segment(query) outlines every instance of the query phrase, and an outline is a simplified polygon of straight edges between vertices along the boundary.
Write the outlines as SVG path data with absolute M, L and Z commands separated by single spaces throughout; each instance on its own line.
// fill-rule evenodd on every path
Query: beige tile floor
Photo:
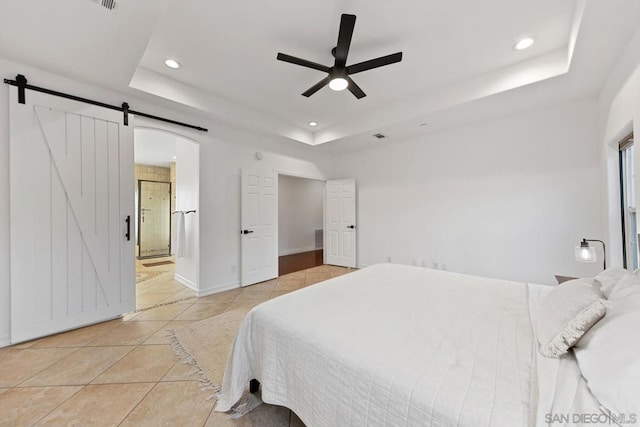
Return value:
M 195 426 L 304 426 L 297 416 L 286 408 L 264 404 L 245 417 L 235 420 L 228 419 L 226 415 L 212 411 L 215 400 L 207 400 L 209 394 L 200 390 L 200 383 L 191 374 L 191 367 L 180 362 L 170 348 L 166 330 L 219 314 L 243 306 L 252 306 L 287 293 L 348 272 L 344 267 L 320 266 L 241 289 L 237 289 L 197 299 L 194 293 L 173 280 L 173 267 L 164 265 L 147 269 L 163 272 L 137 285 L 138 308 L 143 310 L 106 322 L 17 345 L 0 349 L 0 426 L 52 425 Z M 166 304 L 158 307 L 149 309 L 153 304 Z

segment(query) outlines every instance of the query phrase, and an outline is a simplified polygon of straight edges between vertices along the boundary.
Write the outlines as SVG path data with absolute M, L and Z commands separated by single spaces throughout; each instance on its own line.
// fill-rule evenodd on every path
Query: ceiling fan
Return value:
M 350 75 L 402 61 L 402 52 L 399 52 L 352 65 L 347 66 L 346 63 L 356 19 L 356 15 L 342 14 L 341 19 L 337 45 L 331 52 L 335 59 L 334 65 L 330 67 L 310 61 L 281 53 L 276 54 L 278 60 L 291 63 L 310 68 L 328 73 L 326 77 L 301 94 L 304 96 L 309 97 L 328 84 L 331 89 L 337 91 L 348 89 L 356 98 L 360 99 L 366 96 L 363 90 L 351 79 Z

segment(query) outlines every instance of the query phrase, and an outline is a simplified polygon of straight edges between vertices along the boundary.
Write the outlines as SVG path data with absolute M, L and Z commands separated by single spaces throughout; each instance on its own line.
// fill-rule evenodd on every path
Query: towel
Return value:
M 177 216 L 176 218 L 176 222 L 174 227 L 175 231 L 176 253 L 176 257 L 186 257 L 187 253 L 186 242 L 185 217 L 185 212 L 176 212 Z

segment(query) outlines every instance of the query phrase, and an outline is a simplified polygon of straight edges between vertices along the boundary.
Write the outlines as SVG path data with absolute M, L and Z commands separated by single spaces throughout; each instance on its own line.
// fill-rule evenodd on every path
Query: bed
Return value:
M 216 410 L 230 411 L 242 396 L 251 379 L 261 383 L 261 396 L 264 401 L 292 409 L 307 426 L 415 426 L 419 425 L 504 426 L 563 425 L 552 418 L 555 414 L 600 412 L 600 404 L 590 392 L 572 355 L 558 359 L 544 358 L 537 352 L 534 333 L 535 311 L 529 308 L 553 287 L 491 279 L 403 265 L 379 264 L 280 297 L 255 307 L 243 321 L 233 344 Z

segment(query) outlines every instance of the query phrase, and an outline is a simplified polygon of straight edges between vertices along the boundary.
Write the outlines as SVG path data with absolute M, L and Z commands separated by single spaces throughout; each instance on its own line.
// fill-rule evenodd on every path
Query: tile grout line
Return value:
M 40 422 L 90 385 L 99 386 L 137 384 L 152 384 L 151 388 L 140 399 L 118 424 L 120 425 L 139 407 L 141 402 L 162 383 L 174 384 L 179 383 L 194 382 L 194 380 L 177 379 L 169 381 L 161 381 L 173 367 L 169 368 L 158 381 L 134 381 L 102 383 L 93 382 L 120 361 L 139 348 L 154 346 L 167 346 L 167 343 L 153 343 L 145 344 L 145 342 L 169 324 L 174 321 L 187 310 L 196 305 L 198 297 L 188 297 L 173 301 L 169 301 L 140 309 L 134 312 L 143 312 L 164 306 L 195 299 L 195 301 L 171 319 L 159 320 L 142 320 L 136 321 L 135 318 L 124 320 L 118 325 L 98 333 L 85 344 L 65 346 L 54 345 L 50 347 L 26 348 L 18 350 L 22 352 L 26 350 L 67 349 L 74 349 L 70 353 L 39 370 L 15 385 L 5 389 L 9 390 L 24 388 L 43 388 L 52 389 L 64 387 L 80 387 L 76 391 L 45 414 L 35 422 Z M 129 347 L 128 351 L 99 372 L 87 384 L 72 384 L 20 386 L 41 373 L 75 354 L 83 348 L 98 348 L 100 347 Z M 255 301 L 237 302 L 244 292 L 251 288 L 240 288 L 240 292 L 230 301 L 216 303 L 225 306 L 225 311 L 229 309 L 232 304 L 250 304 L 254 306 L 273 298 L 274 293 L 278 291 L 284 291 L 288 293 L 314 285 L 319 282 L 340 276 L 357 269 L 336 268 L 312 268 L 290 274 L 301 274 L 297 280 L 302 280 L 302 286 L 297 289 L 277 289 L 278 285 L 284 281 L 287 275 L 278 277 L 274 286 L 269 292 L 268 300 L 262 301 Z M 125 344 L 121 343 L 107 344 L 91 344 L 101 338 L 120 329 L 131 322 L 145 322 L 154 323 L 164 322 L 163 326 L 140 342 Z M 289 410 L 289 426 L 293 420 L 293 412 Z M 205 425 L 214 411 L 214 406 L 205 420 Z M 311 277 L 315 277 L 316 283 L 307 283 Z M 191 321 L 203 320 L 211 316 Z M 319 275 L 324 277 L 318 280 Z
M 122 419 L 118 424 L 118 426 L 120 426 L 137 406 L 138 406 L 141 401 L 145 399 L 148 394 L 157 386 L 158 382 L 156 382 L 149 390 L 136 404 Z M 129 354 L 142 345 L 140 344 L 136 345 L 129 353 L 126 354 Z M 94 379 L 94 380 L 98 378 L 98 376 Z
M 81 347 L 60 347 L 63 348 L 74 348 L 76 349 L 63 357 L 54 361 L 53 362 L 42 369 L 36 372 L 32 375 L 28 377 L 23 379 L 23 380 L 11 387 L 12 388 L 22 388 L 24 387 L 19 387 L 20 385 L 39 374 L 45 370 L 51 367 L 55 364 L 77 352 Z M 21 349 L 20 351 L 23 352 L 26 350 L 40 350 L 38 349 L 34 349 L 29 348 L 25 349 Z M 50 348 L 44 348 L 41 350 L 45 350 Z
M 215 407 L 217 403 L 217 399 L 216 402 L 212 407 L 209 414 L 205 420 L 203 425 L 201 426 L 204 427 L 205 427 L 209 420 L 211 418 L 215 411 Z
M 122 419 L 118 424 L 118 426 L 122 425 L 125 421 L 131 414 L 147 396 L 156 388 L 159 383 L 160 382 L 156 382 L 149 390 L 136 404 Z
M 66 399 L 58 404 L 58 405 L 37 420 L 34 424 L 35 425 L 36 425 L 43 420 L 52 413 L 65 403 L 83 390 L 86 386 L 87 385 L 83 385 L 74 393 Z M 52 388 L 55 387 L 78 387 L 76 386 L 52 386 Z
M 90 348 L 109 347 L 135 347 L 128 351 L 108 366 L 87 383 L 85 384 L 74 384 L 54 385 L 50 387 L 75 386 L 85 386 L 89 385 L 109 368 L 129 354 L 138 346 L 114 345 L 110 346 L 95 346 Z M 64 359 L 74 354 L 79 350 L 83 348 L 87 348 L 88 346 L 83 347 L 78 347 L 77 350 L 64 357 L 48 367 L 47 369 L 58 363 Z M 21 384 L 30 379 L 34 377 L 32 376 L 22 382 Z M 18 387 L 19 385 L 15 388 L 26 388 L 31 386 Z M 46 386 L 32 386 L 33 387 L 48 387 Z

